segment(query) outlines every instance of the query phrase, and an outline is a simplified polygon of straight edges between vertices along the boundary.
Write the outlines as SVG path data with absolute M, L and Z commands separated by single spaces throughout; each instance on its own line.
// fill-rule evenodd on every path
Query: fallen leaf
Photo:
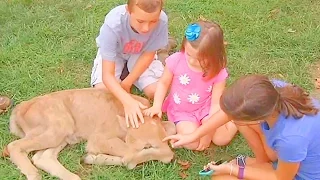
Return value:
M 292 33 L 296 32 L 296 30 L 294 30 L 290 28 L 290 30 L 289 28 L 287 32 Z
M 178 164 L 180 165 L 182 170 L 186 170 L 190 168 L 191 164 L 187 161 L 178 160 Z
M 277 74 L 279 75 L 279 77 L 283 78 L 285 77 L 281 74 Z
M 58 8 L 59 11 L 65 12 L 66 10 L 62 8 Z M 53 18 L 55 16 L 50 16 L 47 18 Z
M 270 18 L 274 18 L 278 13 L 279 15 L 280 9 L 278 8 L 271 10 L 269 16 L 268 17 Z
M 207 19 L 201 15 L 199 16 L 199 20 L 203 21 L 207 21 Z
M 183 172 L 179 172 L 179 176 L 183 179 L 187 178 L 189 176 Z
M 93 8 L 92 7 L 91 3 L 90 5 L 89 3 L 84 9 L 85 10 Z
M 65 70 L 61 67 L 59 67 L 59 71 L 61 75 L 64 71 Z
M 190 166 L 192 165 L 188 164 L 184 166 L 181 166 L 181 168 L 182 170 L 186 170 L 190 168 Z
M 176 162 L 182 166 L 185 166 L 191 163 L 187 162 L 189 161 L 185 161 L 179 160 Z

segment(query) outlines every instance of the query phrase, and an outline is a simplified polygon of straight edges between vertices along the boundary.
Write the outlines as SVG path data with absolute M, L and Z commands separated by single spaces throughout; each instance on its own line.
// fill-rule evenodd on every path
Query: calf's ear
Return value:
M 176 128 L 174 123 L 170 121 L 162 121 L 162 124 L 166 132 L 167 136 L 176 134 Z

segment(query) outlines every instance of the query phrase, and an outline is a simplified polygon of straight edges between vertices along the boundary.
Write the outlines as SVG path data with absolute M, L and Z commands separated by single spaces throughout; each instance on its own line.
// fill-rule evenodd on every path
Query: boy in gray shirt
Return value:
M 91 79 L 91 87 L 107 89 L 112 93 L 121 101 L 124 107 L 127 126 L 130 124 L 134 127 L 138 128 L 138 117 L 143 124 L 144 121 L 141 109 L 147 108 L 130 96 L 130 89 L 133 84 L 139 89 L 143 91 L 149 98 L 153 98 L 158 80 L 161 76 L 164 68 L 161 62 L 155 58 L 157 50 L 167 45 L 168 41 L 168 17 L 162 10 L 163 0 L 128 0 L 127 4 L 118 6 L 113 9 L 106 15 L 105 20 L 100 30 L 100 34 L 96 39 L 98 50 L 92 70 Z M 129 74 L 122 82 L 120 76 L 125 65 L 126 62 Z

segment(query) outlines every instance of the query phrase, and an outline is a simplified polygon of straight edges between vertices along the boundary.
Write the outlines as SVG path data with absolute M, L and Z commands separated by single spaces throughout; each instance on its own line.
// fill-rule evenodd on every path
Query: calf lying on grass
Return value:
M 68 180 L 80 179 L 80 177 L 66 169 L 57 159 L 59 152 L 68 144 L 73 144 L 77 143 L 81 140 L 87 140 L 86 153 L 83 162 L 89 164 L 114 165 L 122 165 L 126 166 L 130 169 L 134 168 L 138 164 L 152 160 L 158 160 L 168 164 L 171 161 L 174 155 L 167 142 L 162 142 L 163 137 L 176 133 L 174 125 L 170 122 L 154 118 L 145 117 L 145 123 L 140 125 L 139 129 L 127 128 L 124 118 L 124 110 L 122 105 L 111 93 L 107 93 L 103 90 L 91 89 L 76 89 L 56 92 L 34 98 L 28 101 L 23 102 L 16 106 L 11 115 L 10 120 L 10 132 L 21 138 L 8 144 L 6 148 L 11 160 L 29 180 L 41 179 L 37 168 L 41 169 L 58 178 Z M 133 95 L 134 98 L 138 100 L 143 104 L 150 107 L 148 99 Z M 28 153 L 36 151 L 35 155 L 32 157 L 33 165 L 28 158 Z

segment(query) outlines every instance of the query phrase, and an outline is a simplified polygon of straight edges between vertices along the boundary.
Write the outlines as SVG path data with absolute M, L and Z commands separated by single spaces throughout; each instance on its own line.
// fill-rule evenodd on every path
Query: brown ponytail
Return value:
M 278 103 L 278 108 L 279 112 L 283 113 L 286 117 L 292 116 L 296 119 L 299 119 L 303 117 L 303 115 L 315 115 L 320 111 L 316 108 L 315 108 L 310 97 L 308 93 L 307 93 L 301 88 L 297 86 L 293 85 L 288 85 L 288 86 L 280 88 L 275 88 L 278 90 L 280 97 Z
M 261 75 L 248 75 L 240 78 L 236 81 L 224 91 L 220 99 L 220 106 L 223 111 L 235 120 L 255 121 L 264 120 L 272 115 L 276 111 L 283 114 L 287 117 L 292 116 L 297 119 L 301 118 L 304 115 L 313 115 L 317 114 L 319 110 L 312 105 L 312 101 L 308 94 L 301 88 L 293 85 L 287 85 L 284 87 L 279 88 L 274 86 L 267 76 Z

